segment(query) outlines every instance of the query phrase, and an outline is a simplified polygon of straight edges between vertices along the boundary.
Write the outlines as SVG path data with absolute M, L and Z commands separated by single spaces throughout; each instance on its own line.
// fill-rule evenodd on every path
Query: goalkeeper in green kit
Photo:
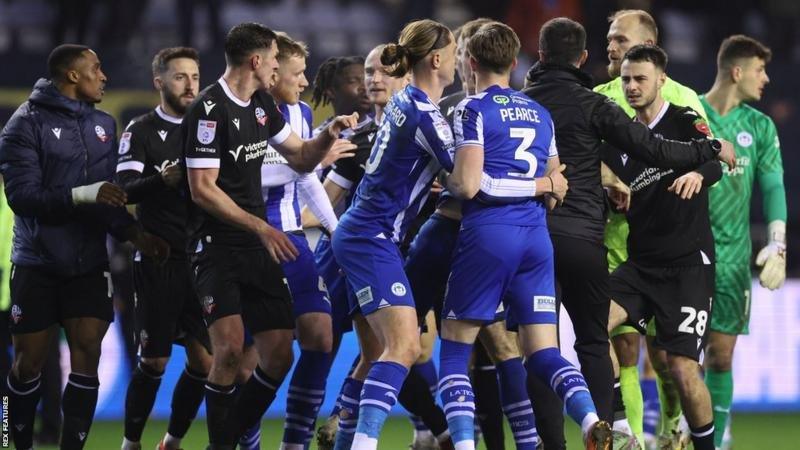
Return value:
M 656 23 L 650 14 L 642 10 L 620 10 L 609 17 L 610 27 L 607 35 L 608 43 L 607 51 L 609 60 L 608 73 L 614 79 L 604 84 L 596 86 L 594 90 L 607 96 L 624 109 L 629 116 L 634 117 L 635 113 L 625 99 L 620 76 L 620 66 L 625 52 L 631 47 L 641 44 L 657 45 L 658 31 Z M 638 366 L 640 343 L 640 334 L 635 328 L 628 326 L 620 326 L 611 333 L 620 366 L 620 388 L 630 426 L 630 430 L 636 437 L 639 443 L 644 444 L 643 433 L 643 399 Z M 612 213 L 606 226 L 605 243 L 608 249 L 609 272 L 628 259 L 627 248 L 628 225 L 624 214 Z M 696 92 L 668 77 L 661 90 L 662 98 L 673 105 L 690 107 L 707 120 L 705 112 Z M 675 389 L 669 386 L 665 389 L 673 394 L 662 405 L 663 417 L 661 430 L 658 434 L 663 435 L 665 439 L 673 439 L 673 432 L 677 427 L 681 412 L 680 405 Z M 642 384 L 655 390 L 654 373 Z M 615 424 L 615 430 L 626 432 Z
M 707 384 L 713 405 L 716 447 L 723 448 L 723 435 L 730 412 L 733 394 L 732 359 L 737 335 L 747 334 L 751 303 L 751 281 L 750 260 L 752 252 L 749 216 L 753 182 L 757 180 L 763 195 L 764 215 L 768 225 L 768 244 L 757 253 L 756 265 L 761 267 L 759 278 L 761 285 L 772 290 L 778 289 L 785 281 L 786 255 L 786 240 L 785 235 L 787 212 L 780 147 L 775 125 L 769 117 L 745 103 L 760 100 L 764 87 L 769 81 L 765 68 L 771 57 L 771 51 L 757 40 L 741 35 L 734 35 L 722 41 L 717 60 L 718 72 L 712 89 L 700 98 L 716 135 L 734 143 L 738 163 L 733 171 L 723 170 L 723 178 L 710 191 L 710 213 L 716 253 L 716 288 L 705 360 Z

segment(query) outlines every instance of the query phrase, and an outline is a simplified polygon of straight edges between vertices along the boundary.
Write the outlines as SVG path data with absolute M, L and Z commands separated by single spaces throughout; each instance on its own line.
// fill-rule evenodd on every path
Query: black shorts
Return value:
M 705 343 L 710 320 L 712 301 L 714 290 L 714 264 L 706 265 L 675 267 L 649 267 L 638 265 L 630 261 L 625 261 L 610 276 L 610 290 L 612 299 L 625 309 L 628 315 L 628 324 L 636 328 L 644 334 L 649 320 L 655 316 L 656 332 L 655 345 L 673 354 L 681 355 L 698 360 Z
M 204 244 L 203 249 L 191 256 L 191 264 L 195 288 L 207 327 L 217 319 L 232 315 L 241 315 L 245 325 L 251 334 L 273 329 L 294 329 L 291 297 L 283 271 L 280 265 L 274 262 L 264 248 L 236 248 L 214 245 Z
M 10 283 L 11 311 L 10 330 L 12 334 L 22 334 L 42 331 L 56 324 L 63 324 L 64 319 L 81 318 L 96 318 L 112 323 L 114 315 L 112 299 L 113 288 L 108 268 L 99 268 L 83 275 L 69 276 L 55 274 L 33 267 L 25 267 L 13 265 L 11 273 Z
M 133 261 L 133 277 L 135 289 L 135 339 L 140 348 L 141 356 L 153 358 L 170 356 L 173 342 L 183 343 L 184 338 L 190 337 L 195 339 L 211 351 L 207 329 L 203 321 L 202 310 L 195 294 L 190 275 L 189 261 L 182 259 L 171 259 L 161 266 L 145 256 Z

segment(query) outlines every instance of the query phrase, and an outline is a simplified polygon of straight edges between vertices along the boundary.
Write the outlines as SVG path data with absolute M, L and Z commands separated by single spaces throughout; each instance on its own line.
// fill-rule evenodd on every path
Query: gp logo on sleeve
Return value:
M 120 155 L 125 154 L 130 150 L 130 141 L 132 134 L 131 132 L 125 132 L 121 135 L 118 152 Z
M 197 140 L 203 144 L 207 145 L 214 141 L 216 130 L 217 121 L 203 120 L 199 120 L 197 128 Z

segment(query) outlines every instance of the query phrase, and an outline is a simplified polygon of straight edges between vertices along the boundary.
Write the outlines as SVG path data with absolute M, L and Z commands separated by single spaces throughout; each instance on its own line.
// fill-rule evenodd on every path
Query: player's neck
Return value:
M 722 116 L 726 115 L 741 104 L 742 100 L 738 94 L 736 87 L 732 84 L 725 84 L 717 80 L 707 94 L 705 94 L 705 99 L 718 115 Z
M 509 78 L 507 75 L 490 74 L 488 73 L 485 74 L 481 73 L 477 78 L 476 88 L 476 92 L 482 92 L 492 86 L 496 85 L 502 88 L 506 88 L 510 87 Z
M 182 119 L 183 115 L 175 111 L 167 102 L 163 101 L 160 103 L 160 107 L 163 113 L 167 115 L 176 119 Z
M 233 95 L 242 102 L 248 102 L 258 89 L 258 83 L 253 76 L 252 72 L 240 70 L 236 67 L 232 67 L 228 66 L 222 77 Z
M 374 122 L 380 124 L 382 119 L 384 110 L 384 106 L 380 106 L 376 104 L 374 107 L 375 112 L 374 117 Z
M 648 126 L 657 117 L 664 105 L 664 99 L 659 94 L 651 104 L 644 108 L 636 110 L 636 116 L 638 121 Z
M 432 103 L 437 104 L 441 98 L 444 88 L 445 88 L 436 73 L 424 71 L 414 72 L 412 79 L 411 84 L 426 93 L 432 102 Z

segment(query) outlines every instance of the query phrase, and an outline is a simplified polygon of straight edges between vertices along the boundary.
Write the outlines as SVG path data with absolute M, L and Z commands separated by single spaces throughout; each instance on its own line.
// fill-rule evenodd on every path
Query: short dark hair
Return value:
M 717 60 L 718 69 L 729 69 L 735 64 L 736 60 L 756 57 L 767 62 L 771 61 L 772 52 L 768 47 L 755 39 L 745 35 L 737 34 L 739 35 L 733 35 L 723 40 L 718 53 Z
M 53 80 L 63 80 L 67 71 L 71 68 L 74 61 L 82 57 L 83 52 L 91 49 L 88 46 L 76 44 L 63 44 L 54 48 L 49 55 L 47 62 L 49 76 Z
M 586 43 L 586 32 L 583 26 L 579 23 L 571 19 L 564 17 L 559 17 L 547 21 L 541 28 L 539 36 L 539 49 L 543 54 L 547 63 L 567 65 L 576 63 L 580 58 L 582 53 L 585 49 Z
M 152 71 L 154 76 L 166 73 L 168 64 L 171 60 L 181 58 L 193 59 L 199 66 L 200 61 L 198 52 L 196 49 L 189 47 L 170 47 L 160 50 L 154 57 L 152 63 Z
M 226 37 L 224 42 L 226 62 L 230 65 L 237 66 L 242 64 L 256 51 L 270 48 L 276 39 L 276 33 L 264 25 L 257 23 L 242 23 L 231 28 Z
M 481 26 L 469 39 L 467 49 L 471 57 L 475 59 L 481 67 L 498 74 L 503 74 L 512 66 L 520 48 L 520 41 L 515 32 L 507 25 L 497 22 L 492 22 Z
M 623 58 L 623 62 L 626 60 L 633 62 L 651 62 L 658 68 L 663 71 L 666 71 L 668 60 L 667 53 L 661 48 L 655 45 L 642 44 L 631 47 L 625 54 Z

